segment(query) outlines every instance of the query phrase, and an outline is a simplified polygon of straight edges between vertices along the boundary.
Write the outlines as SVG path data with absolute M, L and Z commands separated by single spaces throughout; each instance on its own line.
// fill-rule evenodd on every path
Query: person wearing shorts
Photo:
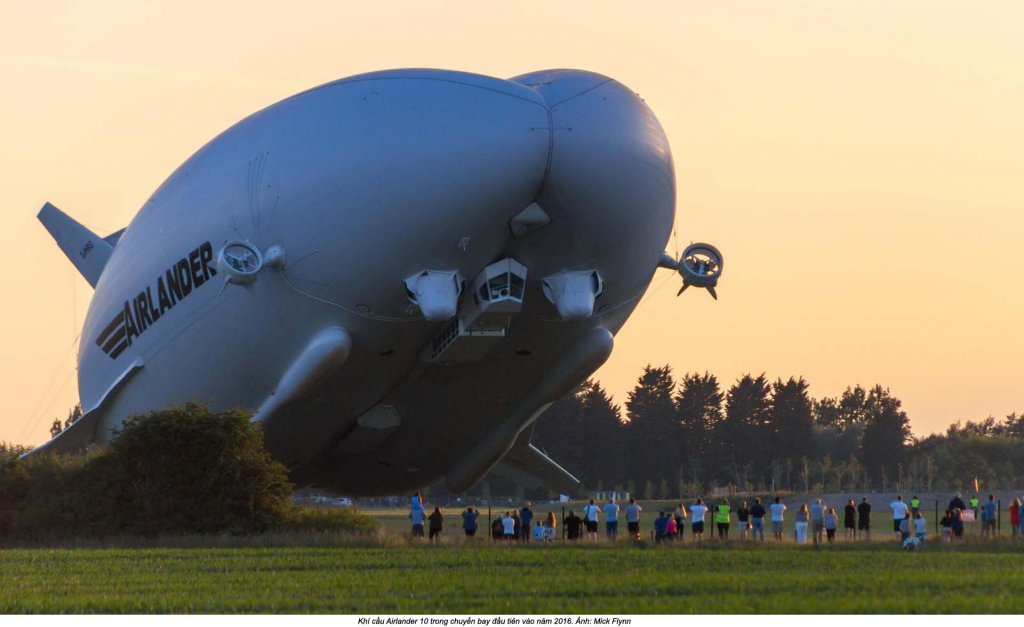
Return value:
M 698 498 L 694 504 L 690 508 L 692 521 L 691 528 L 695 541 L 701 541 L 704 529 L 704 519 L 707 509 L 702 499 Z
M 634 539 L 639 539 L 640 535 L 640 527 L 639 518 L 642 508 L 636 503 L 634 498 L 630 498 L 629 504 L 626 508 L 627 527 L 630 537 Z
M 584 509 L 584 518 L 586 529 L 589 539 L 596 542 L 598 527 L 598 520 L 600 508 L 595 503 L 593 499 L 591 499 L 588 505 Z

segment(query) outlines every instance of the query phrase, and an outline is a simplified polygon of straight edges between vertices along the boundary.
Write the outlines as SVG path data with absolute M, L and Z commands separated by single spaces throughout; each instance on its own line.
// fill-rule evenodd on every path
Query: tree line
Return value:
M 971 491 L 977 478 L 981 491 L 1022 486 L 1024 478 L 1024 419 L 1013 414 L 1006 418 L 954 424 L 943 434 L 914 439 L 901 401 L 881 385 L 848 387 L 840 396 L 815 399 L 808 394 L 808 383 L 802 376 L 770 381 L 763 375 L 743 375 L 726 391 L 713 373 L 686 373 L 677 381 L 670 366 L 646 367 L 626 399 L 625 408 L 618 406 L 598 382 L 590 380 L 566 398 L 555 403 L 536 423 L 532 442 L 582 481 L 582 492 L 617 488 L 649 499 L 705 494 L 718 486 L 743 491 L 857 492 L 877 490 L 930 492 L 934 490 Z

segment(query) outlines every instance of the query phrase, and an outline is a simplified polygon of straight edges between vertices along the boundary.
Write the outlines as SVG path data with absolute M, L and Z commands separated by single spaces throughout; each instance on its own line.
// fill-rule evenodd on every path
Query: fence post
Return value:
M 561 523 L 562 533 L 561 533 L 563 542 L 566 538 L 565 519 L 566 518 L 565 513 L 565 507 L 563 504 L 562 508 L 562 512 Z
M 487 534 L 491 535 L 491 538 L 493 542 L 493 531 L 492 512 L 491 508 L 490 499 L 488 499 L 488 523 Z
M 935 520 L 935 532 L 937 536 L 941 539 L 939 523 L 939 503 L 938 499 L 935 499 L 935 508 L 934 512 Z
M 1001 535 L 1001 510 L 1002 512 L 1001 503 L 1001 499 L 997 499 L 997 535 Z

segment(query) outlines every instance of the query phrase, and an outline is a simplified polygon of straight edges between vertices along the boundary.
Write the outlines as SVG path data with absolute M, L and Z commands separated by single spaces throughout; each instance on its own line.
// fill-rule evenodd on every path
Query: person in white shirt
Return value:
M 584 507 L 584 520 L 589 539 L 596 542 L 597 536 L 598 521 L 600 508 L 595 503 L 593 499 L 591 499 L 588 505 Z
M 691 516 L 691 528 L 695 541 L 701 541 L 704 528 L 704 519 L 707 509 L 702 499 L 698 498 L 694 504 L 690 506 Z
M 617 536 L 617 529 L 619 506 L 615 503 L 614 499 L 609 499 L 608 503 L 604 506 L 604 511 L 606 526 L 606 532 L 608 539 L 614 541 Z
M 901 524 L 907 517 L 909 508 L 903 500 L 901 495 L 897 495 L 897 500 L 891 503 L 890 507 L 893 513 L 894 530 L 897 534 L 901 532 Z
M 627 525 L 630 536 L 634 539 L 639 539 L 640 535 L 639 524 L 639 517 L 642 509 L 635 501 L 635 499 L 631 498 L 630 503 L 626 508 Z
M 782 497 L 776 497 L 774 503 L 769 506 L 772 531 L 777 541 L 783 541 L 784 523 L 784 513 L 787 509 L 786 505 L 782 503 Z
M 513 517 L 511 512 L 506 512 L 506 515 L 502 518 L 503 534 L 505 541 L 511 541 L 515 540 L 515 520 Z

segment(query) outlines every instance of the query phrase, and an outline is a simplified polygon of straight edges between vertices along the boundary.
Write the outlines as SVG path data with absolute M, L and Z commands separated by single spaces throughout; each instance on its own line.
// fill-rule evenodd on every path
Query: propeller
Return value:
M 713 298 L 717 301 L 717 294 L 715 290 L 718 280 L 721 275 L 724 263 L 722 255 L 714 246 L 704 243 L 693 243 L 683 251 L 682 257 L 678 264 L 678 271 L 683 279 L 683 285 L 677 293 L 678 297 L 690 286 L 707 289 Z

